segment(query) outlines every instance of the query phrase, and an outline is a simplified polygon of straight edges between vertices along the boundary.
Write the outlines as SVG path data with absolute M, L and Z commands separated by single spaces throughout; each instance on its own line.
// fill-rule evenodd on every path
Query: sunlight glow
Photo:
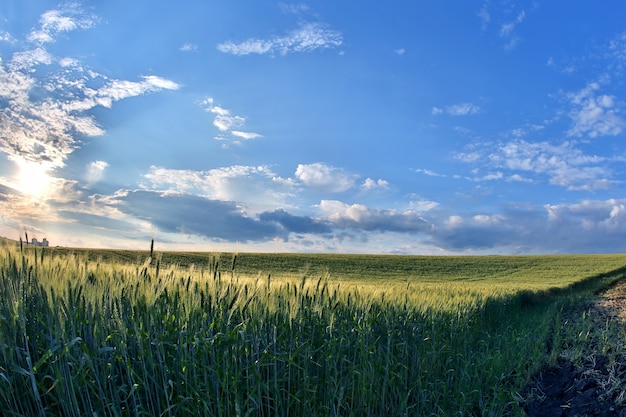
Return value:
M 49 194 L 52 181 L 52 179 L 48 174 L 48 167 L 41 163 L 26 161 L 18 162 L 19 168 L 15 183 L 16 189 L 24 194 L 33 198 L 41 198 L 45 197 Z

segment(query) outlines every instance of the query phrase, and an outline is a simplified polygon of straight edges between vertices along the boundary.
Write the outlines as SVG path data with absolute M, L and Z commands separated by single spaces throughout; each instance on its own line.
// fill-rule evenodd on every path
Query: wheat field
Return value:
M 500 257 L 398 257 L 388 256 L 264 254 L 197 254 L 129 252 L 112 256 L 112 252 L 30 248 L 7 242 L 0 251 L 0 414 L 9 416 L 127 416 L 380 416 L 521 415 L 515 394 L 542 365 L 559 353 L 560 345 L 553 340 L 562 310 L 623 277 L 626 258 L 620 255 Z

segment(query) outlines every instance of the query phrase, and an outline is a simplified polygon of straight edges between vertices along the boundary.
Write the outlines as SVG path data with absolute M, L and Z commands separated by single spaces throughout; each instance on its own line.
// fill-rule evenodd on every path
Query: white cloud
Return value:
M 439 206 L 439 203 L 433 201 L 422 199 L 418 199 L 420 200 L 413 201 L 409 204 L 412 209 L 420 213 L 422 213 L 430 211 L 434 209 Z
M 428 176 L 437 177 L 446 177 L 446 175 L 440 174 L 428 169 L 417 169 L 415 170 L 417 173 L 421 173 Z
M 309 6 L 303 3 L 293 4 L 280 3 L 279 6 L 282 12 L 286 14 L 292 14 L 299 15 L 303 13 L 307 12 L 311 9 L 310 8 Z
M 266 165 L 254 166 L 235 165 L 202 171 L 169 169 L 161 167 L 152 166 L 149 172 L 143 176 L 148 181 L 141 186 L 147 190 L 174 193 L 196 195 L 215 200 L 234 202 L 238 204 L 245 204 L 247 210 L 257 212 L 265 210 L 272 210 L 280 206 L 288 206 L 287 201 L 293 186 L 287 181 L 283 181 Z
M 147 85 L 152 87 L 157 90 L 165 89 L 168 90 L 176 90 L 180 88 L 179 84 L 175 82 L 162 77 L 157 76 L 153 75 L 145 76 L 142 77 Z M 152 91 L 148 87 L 145 91 Z
M 548 214 L 548 218 L 551 224 L 563 226 L 567 224 L 578 224 L 583 230 L 616 235 L 623 234 L 626 230 L 626 199 L 610 199 L 605 201 L 597 200 L 585 200 L 579 203 L 570 204 L 546 205 L 545 208 Z
M 600 136 L 616 136 L 622 133 L 626 125 L 626 121 L 619 115 L 619 110 L 616 105 L 615 101 L 615 97 L 604 94 L 599 94 L 600 87 L 598 83 L 591 83 L 578 92 L 568 94 L 567 97 L 570 101 L 572 108 L 569 115 L 573 121 L 573 125 L 568 132 L 568 136 L 572 136 L 581 137 L 586 135 L 592 138 Z
M 473 221 L 476 223 L 486 225 L 502 223 L 505 219 L 505 217 L 501 215 L 498 214 L 494 215 L 489 215 L 479 214 L 473 216 Z
M 504 174 L 503 173 L 498 171 L 498 172 L 489 173 L 481 178 L 480 177 L 480 181 L 488 181 L 499 180 L 504 178 Z
M 519 34 L 519 27 L 527 18 L 529 13 L 537 8 L 537 4 L 533 3 L 528 10 L 519 10 L 514 2 L 493 2 L 489 0 L 485 0 L 478 12 L 477 15 L 481 23 L 481 30 L 485 31 L 489 28 L 490 24 L 494 23 L 495 34 L 504 44 L 504 50 L 508 52 L 514 49 L 523 40 Z
M 198 46 L 194 44 L 189 43 L 185 43 L 178 49 L 183 52 L 194 52 L 198 51 Z
M 429 232 L 432 230 L 432 225 L 423 218 L 420 214 L 413 210 L 409 210 L 401 211 L 397 210 L 379 209 L 370 208 L 362 204 L 347 204 L 340 201 L 332 200 L 322 200 L 319 206 L 320 210 L 327 221 L 336 228 L 350 230 L 360 232 L 367 231 L 412 233 Z
M 494 169 L 507 170 L 511 174 L 498 171 L 474 179 L 478 181 L 500 179 L 531 182 L 531 178 L 521 177 L 520 172 L 548 177 L 550 184 L 561 186 L 571 190 L 593 190 L 610 188 L 615 185 L 611 178 L 612 172 L 604 166 L 610 160 L 599 156 L 587 155 L 568 141 L 558 145 L 545 142 L 529 142 L 522 140 L 515 140 L 510 142 L 485 144 L 483 149 L 477 149 L 471 152 L 457 154 L 457 158 L 469 164 L 480 165 L 482 169 L 490 170 Z
M 17 71 L 30 69 L 37 65 L 48 65 L 52 63 L 53 57 L 43 48 L 39 47 L 31 50 L 21 51 L 14 53 L 10 62 L 9 63 L 9 67 L 11 71 Z
M 439 115 L 445 113 L 454 116 L 463 116 L 476 114 L 481 111 L 480 107 L 471 103 L 461 103 L 448 106 L 444 109 L 437 107 L 433 107 L 431 111 L 433 115 Z
M 520 37 L 514 34 L 514 31 L 519 24 L 523 22 L 526 16 L 525 11 L 521 11 L 516 17 L 513 21 L 507 22 L 501 25 L 499 33 L 500 37 L 505 40 L 504 50 L 509 51 L 513 49 L 520 43 L 521 39 Z
M 513 174 L 507 178 L 507 181 L 514 182 L 518 182 L 531 183 L 534 182 L 530 179 L 526 178 L 519 174 Z
M 99 160 L 91 162 L 87 165 L 86 172 L 86 180 L 89 184 L 93 184 L 101 180 L 104 174 L 105 169 L 110 165 L 107 162 Z
M 218 45 L 217 48 L 220 52 L 236 55 L 263 54 L 270 52 L 274 47 L 273 41 L 254 39 L 250 39 L 239 43 L 227 42 Z
M 549 57 L 546 62 L 546 65 L 551 68 L 554 68 L 555 70 L 568 75 L 572 74 L 577 70 L 577 66 L 575 64 L 569 63 L 564 64 L 562 63 L 557 63 L 553 57 Z
M 501 37 L 505 37 L 509 35 L 513 30 L 515 27 L 515 23 L 511 22 L 508 23 L 504 24 L 503 24 L 500 29 L 500 35 Z
M 231 184 L 228 181 L 239 178 L 249 178 L 255 176 L 270 179 L 276 175 L 266 166 L 254 166 L 234 165 L 227 167 L 219 168 L 203 171 L 169 169 L 160 167 L 152 166 L 149 173 L 144 175 L 151 183 L 151 189 L 156 190 L 163 190 L 162 186 L 174 186 L 166 189 L 178 192 L 186 192 L 199 193 L 206 197 L 230 200 L 231 198 L 227 197 L 228 189 Z
M 359 221 L 368 211 L 367 207 L 361 204 L 354 204 L 350 205 L 336 200 L 322 200 L 319 206 L 320 210 L 324 213 L 329 220 L 337 222 L 343 219 L 349 219 L 355 221 Z
M 231 132 L 233 136 L 239 137 L 246 140 L 254 139 L 263 136 L 259 134 L 251 132 L 237 131 L 233 130 Z
M 457 215 L 451 215 L 446 219 L 444 224 L 449 228 L 453 228 L 458 227 L 464 223 L 463 219 L 461 216 Z
M 382 179 L 374 180 L 370 178 L 367 178 L 363 183 L 361 186 L 364 189 L 369 191 L 370 190 L 382 189 L 384 190 L 389 189 L 389 185 L 388 181 Z
M 13 42 L 13 38 L 10 34 L 10 33 L 0 30 L 0 41 L 3 42 Z
M 310 52 L 320 49 L 327 49 L 337 47 L 343 45 L 343 38 L 340 32 L 328 28 L 324 25 L 320 23 L 302 23 L 299 28 L 282 37 L 276 36 L 269 39 L 258 39 L 252 38 L 239 43 L 233 42 L 225 42 L 218 45 L 217 48 L 220 52 L 236 55 L 263 54 L 267 53 L 285 55 L 289 53 L 302 52 Z
M 69 67 L 78 67 L 81 63 L 76 59 L 68 57 L 66 57 L 58 60 L 58 64 L 62 67 L 64 68 Z
M 608 49 L 608 55 L 611 60 L 616 62 L 616 65 L 621 73 L 621 71 L 626 63 L 626 32 L 619 34 L 613 39 L 609 42 Z
M 118 100 L 164 89 L 179 88 L 176 83 L 154 75 L 144 77 L 138 82 L 110 79 L 80 65 L 79 61 L 70 57 L 57 58 L 45 49 L 45 44 L 52 42 L 59 33 L 91 27 L 95 21 L 93 17 L 85 15 L 77 5 L 72 3 L 43 14 L 40 20 L 42 26 L 31 33 L 30 40 L 38 44 L 35 48 L 16 52 L 7 63 L 0 61 L 0 97 L 5 103 L 0 110 L 0 149 L 13 161 L 27 161 L 43 164 L 48 170 L 63 166 L 67 157 L 79 146 L 81 136 L 97 136 L 105 133 L 93 117 L 84 112 L 98 106 L 111 107 L 112 103 Z
M 144 81 L 112 80 L 103 77 L 103 85 L 96 90 L 83 85 L 81 93 L 84 97 L 82 100 L 75 99 L 63 104 L 63 109 L 69 112 L 84 111 L 100 106 L 107 108 L 111 108 L 113 103 L 129 97 L 134 97 L 164 89 L 175 90 L 179 88 L 178 84 L 170 80 L 155 76 L 143 76 Z
M 480 112 L 480 107 L 470 103 L 461 103 L 457 104 L 447 107 L 447 111 L 450 115 L 459 116 L 469 115 L 476 114 Z
M 427 221 L 416 210 L 406 210 L 402 211 L 396 210 L 370 208 L 362 204 L 348 204 L 335 200 L 321 200 L 319 208 L 323 216 L 332 226 L 337 228 L 359 232 L 369 231 L 388 232 L 417 233 L 427 233 L 431 231 L 433 226 Z
M 295 173 L 296 178 L 304 185 L 317 188 L 322 188 L 328 191 L 337 193 L 346 191 L 353 187 L 358 176 L 350 173 L 340 168 L 334 167 L 321 163 L 315 163 L 311 164 L 299 164 Z
M 29 41 L 40 44 L 50 43 L 55 41 L 56 37 L 59 33 L 72 31 L 78 29 L 87 29 L 92 27 L 96 24 L 97 20 L 94 16 L 88 15 L 83 11 L 77 3 L 67 3 L 59 8 L 43 13 L 40 18 L 40 27 L 29 34 L 27 38 Z
M 228 131 L 234 127 L 239 127 L 243 125 L 245 121 L 245 118 L 240 116 L 232 116 L 228 113 L 226 114 L 217 114 L 214 120 L 213 125 L 223 132 Z
M 234 137 L 249 140 L 261 137 L 263 136 L 258 133 L 239 130 L 239 129 L 245 126 L 246 118 L 242 116 L 232 115 L 230 110 L 214 104 L 214 98 L 210 97 L 201 102 L 201 106 L 206 106 L 205 110 L 215 115 L 212 123 L 219 131 Z M 214 139 L 223 141 L 228 139 L 228 137 L 224 135 L 219 135 Z
M 481 21 L 481 26 L 483 30 L 486 29 L 486 28 L 489 23 L 491 19 L 491 16 L 488 9 L 488 2 L 484 2 L 478 14 L 478 16 Z
M 194 195 L 213 200 L 228 201 L 236 203 L 249 212 L 258 212 L 280 208 L 292 207 L 290 201 L 299 194 L 308 192 L 312 188 L 326 192 L 337 193 L 355 188 L 358 176 L 339 168 L 320 163 L 314 164 L 298 164 L 294 178 L 283 178 L 278 175 L 267 165 L 255 166 L 236 165 L 202 171 L 192 170 L 181 170 L 152 166 L 149 172 L 144 175 L 145 182 L 140 186 L 145 190 L 167 193 Z M 373 180 L 369 178 L 360 186 L 369 191 L 388 188 L 387 180 Z

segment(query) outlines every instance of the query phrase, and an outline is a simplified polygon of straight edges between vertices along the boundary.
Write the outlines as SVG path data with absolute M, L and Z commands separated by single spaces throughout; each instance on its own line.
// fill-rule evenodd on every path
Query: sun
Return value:
M 32 198 L 37 199 L 45 197 L 49 194 L 51 187 L 52 179 L 48 174 L 48 167 L 41 163 L 28 161 L 20 161 L 18 164 L 19 168 L 15 182 L 15 188 L 23 194 Z

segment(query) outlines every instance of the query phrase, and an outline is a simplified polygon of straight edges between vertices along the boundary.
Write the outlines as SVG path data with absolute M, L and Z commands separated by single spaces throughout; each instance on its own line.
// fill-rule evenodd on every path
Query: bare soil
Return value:
M 601 355 L 593 345 L 589 352 L 585 352 L 582 360 L 575 363 L 563 356 L 559 357 L 555 365 L 545 369 L 529 383 L 522 395 L 525 399 L 522 405 L 527 415 L 533 417 L 548 416 L 552 417 L 567 416 L 598 416 L 607 417 L 611 416 L 626 417 L 626 347 L 623 342 L 617 344 L 622 347 L 616 351 Z M 626 280 L 622 279 L 613 286 L 572 313 L 572 317 L 581 315 L 585 310 L 595 326 L 605 328 L 607 323 L 612 321 L 620 326 L 626 326 Z

